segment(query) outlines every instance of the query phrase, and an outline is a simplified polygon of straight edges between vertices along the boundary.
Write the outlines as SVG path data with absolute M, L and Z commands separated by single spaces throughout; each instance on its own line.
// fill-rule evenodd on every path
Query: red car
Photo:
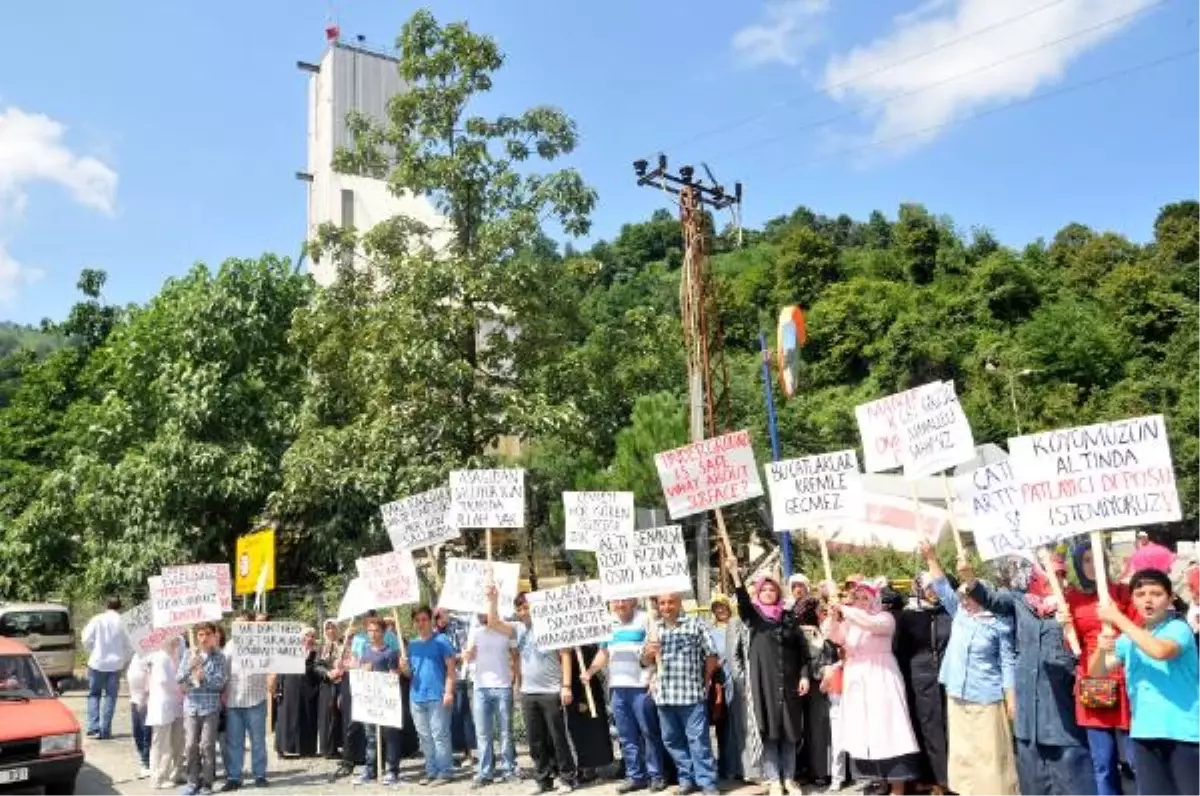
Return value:
M 70 709 L 59 700 L 38 663 L 27 647 L 17 641 L 0 637 L 0 792 L 44 787 L 46 794 L 74 794 L 78 775 L 84 759 L 78 722 Z

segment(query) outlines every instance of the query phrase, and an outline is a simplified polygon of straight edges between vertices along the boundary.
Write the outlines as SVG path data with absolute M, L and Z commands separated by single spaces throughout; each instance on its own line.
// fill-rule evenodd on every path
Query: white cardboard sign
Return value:
M 459 537 L 460 531 L 447 522 L 451 502 L 449 487 L 441 487 L 379 506 L 381 515 L 394 550 L 399 551 L 429 547 Z
M 475 559 L 447 558 L 443 585 L 438 602 L 438 607 L 448 610 L 479 614 L 486 614 L 488 610 L 486 588 L 488 568 L 492 568 L 494 585 L 498 588 L 498 611 L 503 616 L 511 614 L 519 586 L 520 564 L 504 562 L 491 562 Z
M 403 716 L 400 684 L 398 674 L 386 672 L 376 672 L 359 669 L 350 669 L 351 703 L 352 714 L 351 721 L 397 728 L 403 728 Z
M 178 637 L 180 633 L 177 627 L 154 628 L 152 603 L 146 601 L 121 614 L 121 622 L 132 647 L 136 652 L 144 656 L 160 650 L 164 642 L 173 637 Z
M 304 674 L 306 654 L 303 648 L 303 637 L 304 625 L 299 622 L 232 622 L 231 639 L 233 643 L 232 670 L 244 674 Z
M 976 546 L 982 559 L 986 561 L 1007 556 L 1016 556 L 1031 559 L 1031 550 L 1052 540 L 1026 538 L 1021 528 L 1019 494 L 1010 460 L 1006 459 L 977 469 L 953 480 L 959 506 L 965 508 Z
M 864 490 L 855 450 L 850 449 L 769 463 L 765 467 L 775 533 L 784 533 L 813 526 L 817 523 L 831 519 L 862 519 L 865 514 Z
M 916 411 L 919 387 L 856 406 L 855 413 L 864 452 L 864 471 L 874 473 L 901 467 L 905 440 L 902 426 Z
M 565 528 L 564 547 L 569 550 L 595 551 L 595 538 L 614 532 L 631 530 L 634 526 L 634 496 L 632 492 L 563 492 L 563 501 Z
M 153 576 L 148 579 L 153 627 L 157 629 L 185 627 L 202 621 L 219 621 L 222 616 L 218 582 L 214 579 L 177 579 L 173 582 L 162 576 Z
M 602 594 L 600 580 L 590 580 L 527 594 L 532 622 L 533 641 L 540 650 L 567 649 L 607 641 L 611 634 L 612 619 Z
M 525 521 L 524 469 L 490 469 L 486 470 L 463 470 L 453 471 L 450 476 L 451 504 L 448 523 L 458 529 L 523 528 Z
M 356 559 L 356 566 L 360 579 L 372 596 L 373 608 L 420 603 L 420 585 L 411 551 L 405 550 L 400 552 L 392 552 Z
M 691 578 L 681 525 L 669 525 L 651 529 L 639 529 L 611 534 L 597 539 L 596 555 L 600 576 L 602 596 L 606 600 L 644 597 L 670 593 L 688 593 L 692 591 Z
M 231 568 L 229 564 L 213 563 L 164 567 L 160 574 L 166 585 L 177 585 L 188 582 L 210 579 L 215 579 L 218 585 L 218 593 L 222 613 L 228 613 L 233 611 Z
M 337 621 L 343 621 L 350 620 L 365 614 L 370 610 L 376 607 L 375 602 L 375 595 L 369 590 L 364 579 L 360 577 L 354 577 L 349 583 L 338 608 Z
M 742 430 L 656 454 L 655 459 L 660 480 L 667 502 L 668 515 L 674 520 L 755 498 L 764 494 L 753 451 L 749 431 Z
M 938 473 L 974 458 L 975 448 L 972 430 L 958 400 L 953 381 L 928 383 L 917 389 L 916 410 L 904 421 L 902 435 L 904 443 L 901 458 L 906 478 L 919 478 Z
M 1009 440 L 1010 457 L 1020 493 L 1022 530 L 1028 535 L 1042 528 L 1049 538 L 1062 539 L 1076 534 L 1181 520 L 1181 512 L 1164 418 L 1159 414 L 1016 437 Z

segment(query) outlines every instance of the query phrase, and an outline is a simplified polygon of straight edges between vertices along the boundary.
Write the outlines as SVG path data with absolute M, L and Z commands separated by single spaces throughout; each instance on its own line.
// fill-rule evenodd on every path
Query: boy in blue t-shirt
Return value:
M 1195 794 L 1200 774 L 1200 662 L 1196 642 L 1187 623 L 1170 613 L 1173 586 L 1168 575 L 1160 570 L 1144 569 L 1134 574 L 1130 582 L 1132 601 L 1143 621 L 1142 628 L 1125 616 L 1114 602 L 1100 605 L 1097 614 L 1111 627 L 1101 633 L 1096 650 L 1088 664 L 1092 676 L 1104 676 L 1113 665 L 1123 666 L 1132 714 L 1130 734 L 1139 794 Z
M 445 635 L 434 632 L 431 611 L 428 606 L 418 606 L 411 614 L 418 634 L 408 642 L 407 657 L 400 660 L 400 670 L 411 678 L 410 707 L 425 762 L 425 774 L 418 784 L 426 785 L 451 781 L 453 774 L 451 751 L 451 709 L 454 703 L 456 666 L 454 648 Z
M 398 652 L 390 648 L 384 640 L 384 621 L 376 616 L 366 619 L 366 627 L 368 642 L 366 649 L 352 660 L 351 665 L 366 671 L 379 672 L 396 672 L 400 668 Z M 399 728 L 381 727 L 379 731 L 384 747 L 385 774 L 382 783 L 388 786 L 395 785 L 398 781 L 399 766 L 401 753 Z M 365 764 L 359 777 L 355 780 L 355 784 L 369 784 L 375 781 L 378 754 L 376 725 L 364 723 L 363 727 L 366 741 Z

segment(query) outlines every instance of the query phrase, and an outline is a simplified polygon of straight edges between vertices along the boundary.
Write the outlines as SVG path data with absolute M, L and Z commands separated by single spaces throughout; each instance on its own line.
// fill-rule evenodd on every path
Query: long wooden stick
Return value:
M 385 757 L 382 740 L 382 725 L 375 724 L 377 759 L 377 778 L 382 779 L 384 772 L 384 757 Z
M 593 719 L 597 717 L 597 712 L 592 691 L 590 687 L 590 682 L 583 682 L 585 692 L 590 714 Z M 581 648 L 576 647 L 575 651 L 581 674 L 586 670 L 586 666 Z
M 949 520 L 956 547 L 956 553 L 960 556 L 964 555 L 965 549 L 954 511 L 955 497 L 951 486 L 950 481 L 945 472 L 942 472 L 942 479 L 943 488 Z
M 392 612 L 393 618 L 396 628 L 396 633 L 399 645 L 399 650 L 401 657 L 407 657 L 406 645 L 400 623 L 400 620 L 398 608 L 393 607 Z
M 1064 594 L 1056 573 L 1053 560 L 1050 551 L 1044 546 L 1040 546 L 1038 550 L 1039 559 L 1050 583 L 1053 595 L 1060 606 L 1066 606 Z M 1077 657 L 1082 653 L 1076 630 L 1072 622 L 1063 627 L 1063 633 L 1071 650 Z
M 725 548 L 726 560 L 730 562 L 736 562 L 736 558 L 726 530 L 722 508 L 716 508 L 715 512 L 717 520 L 718 531 L 722 542 Z M 730 572 L 735 588 L 740 588 L 742 585 L 740 574 L 737 566 L 731 566 Z M 698 566 L 704 566 L 704 562 L 698 562 Z
M 828 549 L 825 528 L 818 526 L 817 533 L 824 572 L 826 582 L 833 583 L 833 579 L 831 565 L 830 557 Z M 837 584 L 834 584 L 835 589 Z

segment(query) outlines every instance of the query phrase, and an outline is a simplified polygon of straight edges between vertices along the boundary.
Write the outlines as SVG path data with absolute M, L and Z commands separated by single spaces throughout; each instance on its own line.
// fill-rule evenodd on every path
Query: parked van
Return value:
M 30 650 L 56 690 L 60 690 L 60 683 L 73 677 L 76 659 L 76 641 L 67 606 L 50 603 L 0 603 L 0 638 L 9 638 L 22 644 Z
M 75 794 L 76 781 L 84 759 L 81 743 L 79 723 L 70 709 L 58 699 L 33 655 L 24 644 L 10 639 L 0 638 L 0 793 L 38 788 L 53 796 Z

